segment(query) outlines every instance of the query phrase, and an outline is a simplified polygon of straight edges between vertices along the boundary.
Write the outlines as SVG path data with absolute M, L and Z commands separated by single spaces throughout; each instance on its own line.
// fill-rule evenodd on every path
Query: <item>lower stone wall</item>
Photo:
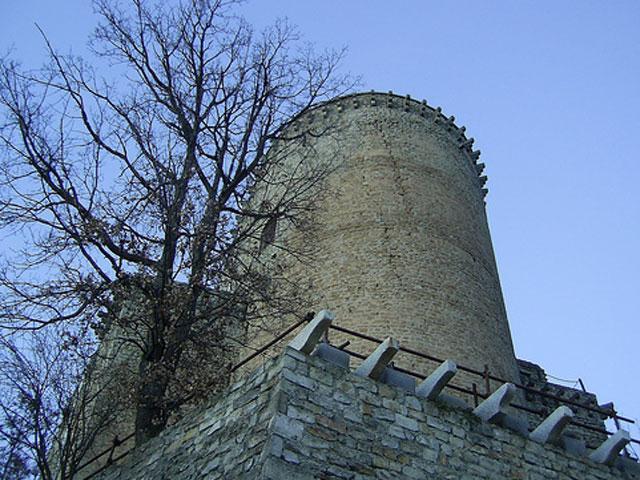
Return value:
M 545 372 L 539 365 L 522 360 L 518 360 L 522 382 L 525 386 L 574 403 L 568 405 L 574 413 L 575 420 L 594 429 L 581 428 L 571 425 L 565 430 L 565 434 L 584 441 L 589 448 L 595 448 L 606 439 L 606 435 L 593 429 L 604 430 L 607 417 L 588 409 L 579 407 L 574 404 L 584 405 L 593 409 L 600 409 L 596 395 L 592 393 L 549 382 Z M 559 400 L 527 392 L 525 398 L 527 406 L 533 410 L 539 411 L 540 415 L 529 414 L 529 420 L 532 425 L 536 425 L 562 404 Z
M 203 405 L 196 407 L 176 424 L 168 428 L 158 437 L 135 449 L 118 464 L 110 467 L 96 478 L 104 480 L 165 479 L 227 479 L 256 478 L 253 472 L 260 467 L 259 459 L 266 440 L 270 421 L 277 406 L 274 402 L 281 370 L 276 359 L 268 362 Z
M 102 480 L 159 478 L 184 479 L 276 479 L 299 480 L 326 479 L 526 479 L 591 480 L 640 479 L 640 475 L 613 467 L 594 463 L 585 457 L 573 455 L 555 446 L 538 444 L 512 431 L 482 422 L 470 412 L 419 398 L 388 385 L 357 376 L 347 370 L 287 348 L 281 358 L 267 363 L 218 397 L 130 455 L 121 465 L 113 466 L 101 476 Z

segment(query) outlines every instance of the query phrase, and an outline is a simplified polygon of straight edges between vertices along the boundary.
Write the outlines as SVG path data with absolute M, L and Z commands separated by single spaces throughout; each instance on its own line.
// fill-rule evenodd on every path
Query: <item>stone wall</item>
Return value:
M 593 409 L 599 409 L 596 395 L 592 393 L 549 382 L 543 369 L 538 365 L 522 360 L 518 360 L 523 385 L 573 403 L 568 405 L 574 413 L 574 420 L 594 428 L 602 430 L 606 427 L 604 423 L 607 417 L 591 410 L 577 406 L 576 404 L 584 405 Z M 536 425 L 561 404 L 559 400 L 527 392 L 525 398 L 528 407 L 539 411 L 541 415 L 529 415 L 530 424 Z M 567 429 L 567 434 L 585 441 L 588 447 L 596 448 L 606 437 L 603 433 L 570 425 Z
M 120 464 L 112 466 L 97 478 L 104 480 L 127 479 L 153 479 L 254 478 L 253 472 L 260 468 L 260 459 L 268 437 L 273 413 L 277 409 L 280 377 L 284 372 L 281 368 L 281 362 L 271 360 L 206 403 L 194 409 L 176 424 L 167 428 L 160 436 L 133 450 Z
M 114 440 L 128 438 L 114 448 L 112 455 L 117 456 L 133 447 L 135 440 L 131 435 L 135 429 L 136 388 L 140 381 L 139 368 L 142 354 L 140 346 L 148 342 L 151 309 L 151 301 L 145 296 L 138 283 L 147 279 L 131 279 L 119 282 L 114 289 L 113 317 L 106 317 L 101 337 L 101 344 L 94 356 L 91 370 L 87 371 L 83 388 L 92 388 L 91 401 L 82 405 L 83 413 L 91 424 L 87 431 L 96 433 L 80 464 L 103 453 L 114 445 Z M 239 338 L 243 333 L 240 319 L 243 314 L 242 306 L 227 300 L 225 292 L 209 291 L 202 295 L 198 309 L 198 320 L 192 327 L 192 335 L 185 343 L 180 365 L 167 389 L 168 400 L 182 399 L 187 391 L 194 397 L 184 408 L 173 412 L 169 421 L 173 422 L 183 414 L 183 410 L 213 390 L 220 390 L 228 384 L 228 368 L 237 361 L 237 347 L 227 338 Z M 81 471 L 85 475 L 102 467 L 109 457 L 106 453 Z M 184 296 L 187 286 L 183 284 L 176 284 L 174 297 Z M 178 305 L 179 301 L 168 301 L 169 304 Z
M 147 444 L 130 454 L 120 465 L 112 466 L 100 476 L 101 480 L 132 479 L 277 479 L 300 480 L 325 479 L 525 479 L 592 480 L 639 479 L 639 474 L 592 462 L 588 458 L 567 453 L 559 447 L 535 443 L 511 431 L 482 422 L 470 413 L 436 402 L 424 400 L 388 385 L 357 376 L 350 371 L 287 348 L 281 357 L 273 359 Z

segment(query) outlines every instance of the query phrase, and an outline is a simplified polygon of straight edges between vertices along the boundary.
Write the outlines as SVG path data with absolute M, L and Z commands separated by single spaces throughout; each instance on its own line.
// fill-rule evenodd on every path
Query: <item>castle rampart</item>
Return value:
M 269 361 L 154 439 L 133 451 L 121 464 L 112 466 L 100 476 L 100 480 L 163 478 L 182 479 L 264 479 L 277 480 L 347 479 L 358 480 L 404 478 L 516 479 L 603 480 L 640 478 L 636 473 L 597 463 L 584 456 L 574 455 L 555 445 L 537 443 L 510 430 L 483 422 L 469 412 L 435 401 L 426 400 L 389 385 L 358 376 L 348 370 L 332 365 L 321 358 L 308 356 L 288 348 L 281 357 Z

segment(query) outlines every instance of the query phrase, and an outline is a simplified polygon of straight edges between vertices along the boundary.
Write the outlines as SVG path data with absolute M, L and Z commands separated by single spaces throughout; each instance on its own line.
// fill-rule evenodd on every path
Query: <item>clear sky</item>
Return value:
M 639 350 L 640 346 L 640 95 L 640 2 L 633 0 L 440 1 L 322 0 L 253 0 L 242 9 L 255 25 L 265 25 L 279 16 L 286 16 L 317 46 L 349 47 L 344 69 L 363 77 L 363 89 L 389 90 L 427 100 L 458 120 L 476 140 L 489 177 L 488 214 L 517 356 L 541 364 L 549 374 L 566 379 L 582 378 L 588 389 L 597 393 L 601 404 L 613 400 L 621 413 L 640 420 Z M 95 23 L 89 0 L 0 0 L 0 50 L 15 45 L 15 55 L 31 66 L 39 63 L 44 48 L 33 22 L 38 22 L 59 49 L 83 54 L 86 37 Z M 640 438 L 640 429 L 631 426 L 632 437 Z

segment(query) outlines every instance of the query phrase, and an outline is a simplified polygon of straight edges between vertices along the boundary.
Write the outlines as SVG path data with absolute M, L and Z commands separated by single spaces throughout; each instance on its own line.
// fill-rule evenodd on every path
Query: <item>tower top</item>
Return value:
M 289 123 L 295 128 L 296 123 L 302 121 L 310 122 L 327 120 L 331 117 L 349 110 L 354 110 L 364 107 L 384 107 L 418 115 L 443 128 L 449 135 L 451 141 L 467 155 L 471 163 L 477 163 L 480 157 L 481 151 L 472 149 L 475 139 L 466 135 L 466 126 L 457 126 L 455 115 L 447 116 L 441 107 L 429 105 L 426 99 L 418 100 L 407 94 L 403 96 L 390 91 L 386 92 L 379 92 L 372 90 L 368 92 L 358 92 L 337 97 L 314 105 L 292 118 Z

